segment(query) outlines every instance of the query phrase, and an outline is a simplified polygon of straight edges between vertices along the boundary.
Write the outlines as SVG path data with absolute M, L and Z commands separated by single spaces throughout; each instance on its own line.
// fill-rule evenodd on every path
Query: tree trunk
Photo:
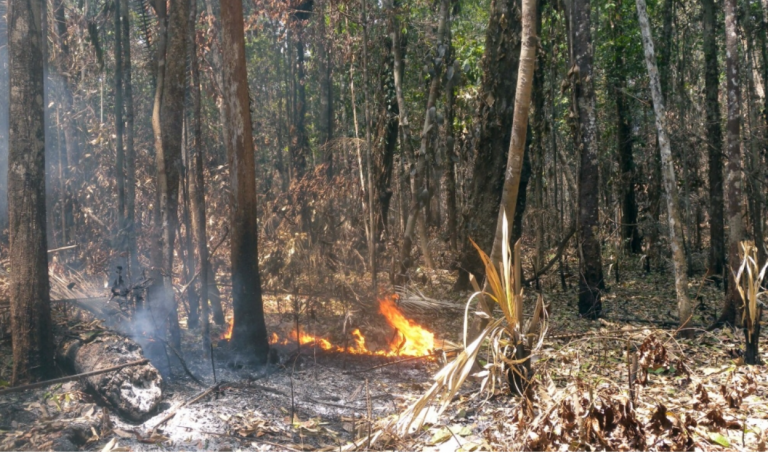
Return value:
M 739 245 L 746 237 L 745 227 L 743 223 L 741 161 L 741 113 L 740 109 L 741 99 L 738 63 L 739 58 L 737 20 L 737 6 L 735 0 L 725 0 L 726 64 L 727 112 L 727 122 L 726 126 L 727 136 L 726 146 L 728 159 L 727 166 L 728 173 L 726 182 L 728 203 L 727 208 L 728 236 L 728 270 L 726 271 L 728 280 L 727 291 L 724 302 L 723 311 L 715 325 L 721 325 L 726 322 L 734 325 L 738 322 L 742 301 L 734 280 L 740 266 L 739 257 Z
M 678 314 L 680 321 L 679 332 L 689 325 L 693 312 L 687 293 L 688 282 L 686 264 L 683 246 L 683 230 L 679 208 L 677 186 L 669 140 L 667 133 L 666 112 L 654 52 L 654 48 L 646 8 L 645 0 L 636 0 L 639 21 L 652 94 L 661 160 L 663 171 L 663 181 L 667 196 L 667 210 L 669 226 L 669 236 L 675 271 L 675 285 L 678 303 Z M 688 337 L 693 331 L 687 330 L 681 333 Z
M 523 0 L 522 9 L 522 31 L 521 48 L 514 106 L 514 117 L 513 121 L 501 201 L 496 224 L 496 230 L 490 260 L 495 264 L 502 262 L 503 230 L 503 218 L 515 218 L 518 201 L 518 194 L 523 174 L 524 158 L 529 125 L 528 120 L 532 94 L 533 75 L 536 62 L 538 39 L 536 31 L 536 0 Z M 514 243 L 507 246 L 513 247 Z
M 445 132 L 444 153 L 445 159 L 443 163 L 445 167 L 444 175 L 445 183 L 447 230 L 450 248 L 453 252 L 458 251 L 457 214 L 456 201 L 456 181 L 455 164 L 459 160 L 455 150 L 455 129 L 454 131 L 456 89 L 461 79 L 461 69 L 459 61 L 456 59 L 452 42 L 452 36 L 449 25 L 447 34 L 448 38 L 446 64 L 447 69 L 446 76 L 444 115 Z M 450 14 L 448 20 L 450 24 Z
M 53 346 L 49 291 L 46 230 L 44 110 L 44 42 L 42 18 L 43 2 L 31 0 L 9 0 L 8 29 L 10 94 L 8 178 L 9 222 L 10 243 L 9 252 L 11 272 L 9 290 L 11 305 L 11 322 L 13 353 L 12 385 L 49 376 L 53 371 Z
M 257 363 L 265 363 L 269 349 L 263 307 L 258 260 L 258 232 L 256 220 L 257 206 L 254 153 L 245 56 L 244 28 L 242 2 L 227 2 L 221 4 L 222 32 L 224 104 L 227 145 L 233 193 L 231 211 L 231 247 L 232 291 L 234 314 L 232 342 L 234 348 L 241 353 L 246 354 Z
M 159 242 L 162 258 L 160 264 L 163 288 L 161 293 L 155 292 L 153 297 L 158 297 L 159 319 L 168 320 L 172 343 L 175 347 L 180 348 L 177 307 L 172 286 L 172 274 L 174 253 L 175 233 L 178 226 L 178 202 L 181 159 L 181 145 L 184 105 L 184 91 L 186 68 L 186 59 L 176 57 L 186 54 L 187 29 L 189 0 L 174 0 L 170 5 L 170 14 L 167 19 L 167 48 L 165 53 L 161 52 L 162 46 L 158 45 L 158 78 L 157 87 L 160 92 L 160 103 L 157 98 L 152 122 L 158 124 L 160 133 L 155 136 L 156 147 L 157 179 L 159 198 L 161 237 Z M 158 13 L 162 23 L 166 15 Z M 166 58 L 169 54 L 175 58 Z M 156 4 L 162 6 L 163 1 Z M 165 7 L 159 6 L 161 10 Z
M 134 142 L 134 104 L 133 100 L 130 25 L 129 21 L 130 13 L 128 0 L 120 0 L 121 4 L 122 23 L 123 31 L 122 35 L 123 41 L 123 65 L 125 112 L 125 121 L 126 125 L 125 136 L 125 168 L 126 172 L 125 191 L 125 226 L 130 257 L 130 274 L 134 280 L 140 276 L 140 266 L 138 257 L 137 236 L 135 217 L 136 185 L 136 160 Z
M 123 28 L 121 25 L 122 16 L 120 10 L 120 6 L 121 2 L 119 0 L 114 2 L 115 11 L 114 16 L 114 25 L 115 43 L 114 48 L 115 70 L 114 80 L 115 100 L 114 104 L 116 144 L 116 174 L 117 196 L 117 226 L 115 229 L 119 236 L 121 230 L 125 227 L 125 183 L 124 164 L 125 158 L 123 144 L 123 138 L 125 125 L 123 118 L 123 61 L 122 34 Z M 126 244 L 120 240 L 120 247 L 124 252 Z
M 193 246 L 193 235 L 191 197 L 191 189 L 192 185 L 190 171 L 192 167 L 191 158 L 188 120 L 184 120 L 184 138 L 182 176 L 180 179 L 180 188 L 182 196 L 182 223 L 185 229 L 184 242 L 183 269 L 185 274 L 184 279 L 185 282 L 190 282 L 195 274 L 195 250 Z M 189 308 L 187 326 L 190 329 L 199 327 L 200 311 L 200 302 L 195 284 L 191 284 L 187 289 L 186 294 Z M 190 23 L 192 20 L 192 13 L 190 13 Z
M 599 231 L 599 197 L 598 156 L 595 103 L 595 95 L 593 81 L 593 59 L 590 18 L 590 0 L 574 0 L 568 13 L 571 21 L 573 57 L 573 87 L 575 104 L 573 108 L 578 120 L 576 145 L 580 155 L 578 218 L 577 234 L 579 255 L 579 315 L 593 319 L 602 316 L 601 292 L 604 288 Z
M 73 198 L 70 178 L 70 168 L 76 168 L 79 157 L 79 150 L 77 130 L 75 126 L 72 92 L 73 82 L 70 73 L 71 56 L 68 40 L 68 33 L 64 10 L 63 0 L 53 0 L 53 12 L 56 25 L 56 42 L 59 50 L 58 61 L 59 72 L 63 78 L 65 88 L 61 94 L 63 117 L 64 142 L 66 147 L 66 163 L 63 167 L 63 174 L 65 189 L 62 195 L 64 224 L 62 242 L 68 245 L 73 239 L 73 235 L 70 230 L 74 225 Z
M 425 184 L 427 141 L 427 135 L 433 124 L 436 114 L 435 105 L 440 79 L 439 74 L 442 68 L 442 64 L 436 66 L 434 75 L 430 84 L 421 139 L 421 147 L 417 156 L 412 148 L 410 128 L 400 74 L 402 73 L 403 59 L 400 50 L 400 34 L 399 25 L 392 11 L 393 31 L 392 35 L 395 65 L 394 75 L 395 79 L 395 88 L 398 104 L 402 143 L 411 159 L 412 170 L 411 199 L 400 254 L 399 273 L 402 278 L 408 269 L 412 266 L 411 251 L 415 229 L 418 222 L 420 244 L 426 267 L 434 268 L 427 245 L 426 228 L 424 216 L 424 209 L 428 206 L 429 198 L 429 192 Z M 441 2 L 436 48 L 442 47 L 445 35 L 448 7 L 445 0 Z
M 496 230 L 489 261 L 496 266 L 501 265 L 504 245 L 515 251 L 515 243 L 504 244 L 504 223 L 511 227 L 508 220 L 516 218 L 519 192 L 524 174 L 524 164 L 529 127 L 528 122 L 531 101 L 534 69 L 536 64 L 538 41 L 536 30 L 536 0 L 522 0 L 522 20 L 521 47 L 514 102 L 514 117 L 511 129 L 511 138 L 507 154 L 507 161 L 501 199 L 496 224 Z M 475 338 L 487 325 L 488 317 L 476 316 L 469 334 L 468 341 Z M 482 297 L 478 299 L 478 312 L 484 312 L 490 315 L 492 309 L 487 305 L 486 298 Z M 519 380 L 510 380 L 511 389 L 522 389 L 524 384 Z M 525 344 L 517 344 L 518 359 L 525 357 Z M 515 311 L 519 317 L 517 326 L 509 326 L 517 331 L 521 325 L 522 314 L 519 309 Z M 484 291 L 489 292 L 487 279 L 484 286 Z M 519 287 L 523 282 L 516 282 L 514 287 Z M 499 269 L 499 275 L 503 275 L 503 270 Z M 523 278 L 519 275 L 513 278 Z
M 724 212 L 723 189 L 722 142 L 721 117 L 718 93 L 719 85 L 719 73 L 717 57 L 716 29 L 716 14 L 714 0 L 702 0 L 702 7 L 703 47 L 705 62 L 705 94 L 706 126 L 708 154 L 710 248 L 709 253 L 709 274 L 723 276 L 725 259 L 724 244 Z
M 515 18 L 520 17 L 520 0 L 492 0 L 489 22 L 486 30 L 484 55 L 482 60 L 483 76 L 479 90 L 475 120 L 479 130 L 474 140 L 474 164 L 472 170 L 473 180 L 470 187 L 467 205 L 472 207 L 473 214 L 465 219 L 464 235 L 473 240 L 484 250 L 491 250 L 495 235 L 495 227 L 493 221 L 498 215 L 504 181 L 505 160 L 511 138 L 513 112 L 510 106 L 514 103 L 521 44 L 521 22 Z M 466 239 L 460 244 L 459 277 L 454 288 L 460 290 L 469 289 L 469 273 L 481 280 L 484 275 L 483 265 L 476 251 Z
M 196 32 L 197 16 L 197 2 L 193 1 L 190 8 L 190 31 L 191 81 L 193 145 L 190 166 L 194 171 L 191 177 L 192 185 L 191 203 L 192 211 L 192 226 L 197 243 L 196 247 L 200 276 L 200 301 L 202 325 L 201 333 L 203 354 L 207 358 L 210 353 L 210 328 L 208 298 L 208 281 L 209 269 L 206 224 L 205 185 L 203 159 L 200 75 L 197 51 Z
M 612 25 L 613 31 L 614 47 L 613 64 L 611 68 L 614 94 L 616 105 L 616 135 L 619 167 L 621 174 L 620 186 L 621 194 L 621 237 L 627 252 L 637 254 L 642 252 L 642 243 L 638 227 L 638 210 L 635 195 L 636 178 L 633 154 L 633 141 L 631 127 L 631 113 L 627 104 L 627 98 L 625 91 L 627 86 L 626 77 L 626 68 L 624 57 L 626 50 L 626 46 L 620 38 L 622 31 L 619 22 Z M 616 8 L 617 12 L 621 7 L 621 3 L 617 3 Z
M 389 210 L 393 193 L 392 182 L 394 155 L 397 147 L 398 133 L 398 118 L 399 112 L 394 82 L 394 62 L 393 41 L 390 37 L 393 32 L 390 20 L 388 27 L 389 36 L 384 41 L 385 48 L 380 79 L 379 93 L 382 99 L 378 101 L 381 106 L 377 128 L 376 151 L 374 155 L 375 190 L 374 199 L 376 218 L 375 236 L 379 242 L 389 234 Z M 400 52 L 405 53 L 405 46 L 400 42 Z M 400 79 L 404 75 L 401 68 Z
M 306 171 L 307 167 L 307 157 L 309 145 L 306 132 L 306 100 L 304 55 L 305 51 L 304 37 L 303 36 L 304 30 L 299 29 L 296 34 L 295 52 L 296 52 L 294 67 L 295 75 L 293 82 L 294 86 L 294 96 L 291 141 L 290 150 L 293 179 L 297 181 L 302 178 Z
M 333 138 L 334 108 L 333 97 L 332 58 L 328 48 L 330 44 L 326 35 L 325 18 L 323 8 L 318 6 L 315 12 L 318 16 L 317 21 L 318 26 L 317 31 L 318 35 L 316 47 L 317 55 L 317 66 L 320 89 L 319 142 L 321 149 L 323 150 L 324 162 L 326 166 L 326 175 L 329 181 L 333 178 L 334 173 L 333 162 L 333 146 L 330 145 Z
M 369 94 L 368 64 L 369 60 L 368 53 L 368 27 L 367 0 L 362 0 L 361 20 L 363 32 L 363 86 L 366 129 L 366 156 L 368 179 L 368 212 L 369 236 L 368 240 L 369 264 L 371 274 L 372 288 L 372 292 L 375 298 L 378 292 L 377 285 L 377 274 L 375 224 L 374 203 L 374 191 L 372 157 L 373 149 L 372 151 L 371 131 L 372 125 L 370 109 Z

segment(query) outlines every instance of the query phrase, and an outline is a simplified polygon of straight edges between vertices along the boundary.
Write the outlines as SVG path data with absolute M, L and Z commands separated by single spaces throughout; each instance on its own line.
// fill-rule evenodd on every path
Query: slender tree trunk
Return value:
M 8 190 L 10 243 L 9 252 L 11 272 L 9 290 L 11 305 L 11 326 L 13 350 L 12 385 L 49 376 L 53 371 L 53 344 L 49 292 L 46 228 L 45 183 L 44 78 L 43 3 L 35 0 L 10 0 L 8 14 L 9 75 L 10 79 L 9 152 Z
M 398 138 L 398 117 L 399 113 L 394 84 L 394 56 L 392 39 L 388 36 L 384 41 L 385 48 L 379 86 L 381 111 L 379 115 L 376 144 L 374 157 L 375 189 L 374 197 L 376 220 L 375 236 L 379 242 L 390 234 L 389 227 L 389 211 L 393 194 L 392 182 L 394 159 Z M 391 37 L 392 31 L 392 21 L 388 23 L 388 32 Z M 401 53 L 405 51 L 403 43 L 400 43 Z M 400 77 L 404 77 L 401 72 Z
M 234 314 L 232 343 L 235 350 L 248 355 L 257 363 L 265 363 L 269 349 L 263 307 L 258 260 L 258 232 L 256 220 L 257 207 L 254 152 L 249 104 L 248 83 L 245 56 L 244 28 L 242 3 L 238 1 L 226 1 L 221 4 L 222 30 L 224 105 L 227 143 L 232 183 L 231 234 L 232 291 Z
M 334 173 L 333 160 L 333 147 L 330 142 L 333 140 L 334 128 L 334 101 L 332 70 L 333 67 L 331 54 L 328 49 L 331 44 L 326 36 L 326 32 L 324 8 L 318 5 L 315 12 L 318 16 L 317 21 L 318 26 L 317 30 L 319 35 L 316 46 L 317 54 L 317 62 L 320 90 L 320 118 L 319 130 L 320 134 L 319 143 L 323 152 L 323 159 L 326 166 L 326 175 L 329 181 L 333 178 Z
M 568 13 L 572 19 L 573 40 L 572 38 L 574 77 L 573 84 L 575 104 L 573 108 L 577 115 L 577 146 L 579 150 L 581 164 L 579 174 L 578 226 L 577 230 L 579 258 L 579 314 L 592 319 L 602 316 L 601 292 L 604 286 L 601 251 L 599 235 L 599 191 L 597 133 L 593 76 L 593 60 L 590 18 L 590 0 L 574 0 Z
M 724 221 L 722 142 L 721 117 L 718 93 L 719 85 L 719 73 L 717 57 L 717 45 L 716 40 L 717 32 L 715 4 L 713 0 L 702 0 L 703 47 L 705 62 L 705 101 L 708 156 L 710 249 L 709 254 L 709 269 L 708 273 L 719 276 L 723 275 L 725 262 L 724 233 Z
M 122 15 L 120 11 L 120 6 L 121 2 L 118 0 L 114 2 L 115 11 L 114 18 L 114 25 L 115 43 L 114 48 L 115 70 L 114 81 L 115 97 L 114 112 L 115 116 L 116 152 L 116 174 L 117 196 L 117 219 L 118 219 L 116 231 L 119 233 L 125 226 L 125 182 L 124 165 L 125 157 L 124 153 L 123 140 L 125 125 L 123 118 L 123 61 L 122 34 L 123 28 L 121 24 Z M 123 241 L 119 241 L 123 248 L 127 245 Z
M 456 202 L 456 180 L 455 163 L 459 162 L 455 149 L 455 132 L 454 128 L 455 114 L 455 103 L 456 89 L 461 80 L 461 70 L 459 61 L 455 58 L 450 25 L 450 15 L 449 15 L 447 54 L 446 62 L 447 66 L 444 109 L 445 139 L 445 158 L 444 162 L 445 168 L 444 174 L 445 180 L 447 231 L 451 251 L 458 251 L 457 211 Z
M 544 111 L 545 99 L 544 74 L 546 59 L 544 52 L 537 52 L 537 61 L 533 77 L 533 98 L 531 126 L 532 132 L 532 143 L 531 150 L 532 172 L 534 180 L 534 202 L 536 210 L 534 214 L 535 248 L 534 273 L 538 273 L 545 264 L 544 254 L 545 250 L 545 212 L 543 191 L 545 158 L 545 143 L 547 139 L 545 132 L 545 115 Z M 535 29 L 537 37 L 541 34 L 543 6 L 545 0 L 537 1 L 537 9 L 535 23 Z M 540 291 L 540 285 L 537 277 L 536 286 Z
M 739 253 L 739 243 L 747 238 L 743 221 L 741 161 L 741 113 L 740 109 L 741 101 L 740 84 L 738 62 L 739 58 L 737 20 L 737 6 L 735 0 L 725 0 L 726 69 L 727 109 L 727 122 L 726 126 L 727 138 L 726 144 L 727 156 L 727 178 L 726 182 L 728 203 L 727 208 L 728 238 L 728 268 L 727 272 L 728 284 L 722 313 L 714 325 L 721 325 L 726 322 L 734 325 L 740 321 L 738 314 L 742 305 L 742 300 L 736 287 L 734 279 L 740 266 Z
M 390 20 L 394 23 L 392 36 L 394 55 L 394 66 L 395 88 L 399 111 L 399 120 L 404 148 L 411 159 L 412 171 L 411 198 L 400 255 L 399 271 L 400 277 L 404 276 L 408 268 L 412 267 L 411 251 L 415 229 L 418 222 L 420 237 L 420 246 L 427 268 L 434 268 L 427 245 L 426 228 L 423 211 L 429 200 L 429 192 L 425 186 L 426 158 L 426 147 L 427 133 L 435 116 L 435 104 L 440 76 L 438 74 L 442 67 L 436 67 L 429 90 L 421 147 L 417 156 L 412 147 L 410 128 L 404 96 L 401 77 L 403 65 L 403 60 L 400 49 L 400 34 L 399 25 L 392 10 Z M 445 25 L 448 7 L 445 0 L 440 5 L 440 17 L 437 36 L 438 42 L 436 47 L 442 46 L 445 34 Z
M 523 180 L 525 151 L 529 127 L 528 123 L 532 92 L 534 69 L 536 64 L 538 41 L 536 30 L 536 0 L 522 0 L 522 20 L 521 47 L 514 103 L 514 116 L 511 128 L 511 138 L 507 154 L 507 161 L 500 205 L 497 215 L 496 230 L 489 261 L 496 266 L 501 266 L 504 245 L 514 250 L 514 243 L 504 244 L 503 239 L 505 234 L 504 223 L 509 228 L 513 227 L 508 220 L 516 217 L 519 190 Z M 487 324 L 488 316 L 476 316 L 467 340 L 474 339 Z M 485 312 L 490 316 L 491 310 L 484 298 L 478 298 L 478 312 Z M 517 359 L 526 357 L 525 344 L 517 344 Z M 520 389 L 522 384 L 518 379 L 510 382 L 512 388 Z M 514 330 L 520 329 L 520 317 L 517 326 L 509 326 Z M 519 317 L 523 316 L 519 306 L 516 312 Z M 488 292 L 488 280 L 484 286 L 484 291 Z M 499 276 L 503 271 L 499 269 Z
M 369 232 L 368 244 L 369 252 L 369 264 L 371 272 L 372 291 L 375 298 L 378 292 L 377 283 L 377 274 L 375 226 L 374 203 L 374 193 L 371 130 L 372 125 L 370 109 L 369 96 L 368 61 L 368 25 L 367 0 L 361 0 L 362 5 L 362 9 L 363 47 L 363 86 L 365 109 L 366 133 L 366 156 L 368 179 L 368 196 Z
M 184 244 L 184 262 L 185 282 L 190 282 L 195 274 L 195 251 L 192 238 L 193 234 L 191 198 L 191 189 L 192 185 L 190 171 L 192 167 L 191 157 L 188 119 L 185 117 L 184 126 L 183 159 L 182 174 L 180 180 L 180 187 L 182 198 L 182 223 L 185 227 Z M 187 325 L 190 329 L 199 327 L 200 311 L 200 303 L 195 284 L 191 284 L 187 289 L 186 294 L 189 308 Z M 190 17 L 190 23 L 193 17 L 191 12 Z
M 631 115 L 627 104 L 626 87 L 626 67 L 624 59 L 626 47 L 620 37 L 623 32 L 619 23 L 612 23 L 614 46 L 613 64 L 611 70 L 614 84 L 613 88 L 616 105 L 616 134 L 619 168 L 621 172 L 621 237 L 627 252 L 637 254 L 642 252 L 642 245 L 638 227 L 638 210 L 635 195 L 636 178 L 633 154 L 633 141 L 631 127 Z M 620 1 L 616 6 L 617 12 L 621 7 Z
M 680 213 L 676 179 L 667 130 L 666 113 L 654 52 L 654 48 L 646 8 L 645 0 L 636 0 L 639 21 L 650 82 L 653 101 L 663 175 L 664 184 L 667 195 L 667 210 L 669 225 L 669 235 L 675 271 L 675 285 L 678 303 L 678 313 L 681 331 L 689 325 L 693 312 L 687 293 L 688 282 L 686 264 L 683 245 L 683 230 Z M 680 332 L 689 337 L 693 331 L 688 330 Z
M 191 204 L 192 208 L 192 226 L 197 244 L 196 250 L 199 265 L 200 299 L 201 332 L 203 353 L 206 358 L 210 355 L 210 329 L 208 297 L 208 276 L 210 269 L 208 258 L 206 223 L 205 186 L 203 155 L 200 76 L 196 37 L 197 11 L 197 1 L 193 0 L 190 9 L 190 38 L 192 117 L 193 140 L 191 166 L 193 173 L 191 178 L 192 184 Z
M 294 103 L 290 152 L 293 178 L 297 180 L 301 179 L 305 173 L 307 168 L 308 141 L 305 127 L 306 119 L 306 100 L 304 55 L 305 49 L 303 30 L 299 30 L 296 34 L 295 50 L 296 54 L 294 63 L 295 69 L 295 76 L 293 81 L 294 87 Z
M 514 103 L 521 44 L 521 22 L 507 18 L 520 16 L 520 0 L 492 0 L 489 22 L 486 30 L 484 54 L 482 59 L 483 75 L 479 90 L 475 120 L 479 129 L 473 145 L 474 161 L 467 205 L 472 207 L 473 214 L 465 219 L 463 235 L 475 241 L 483 250 L 490 250 L 495 236 L 494 219 L 498 215 L 504 180 L 505 160 L 511 138 L 513 111 L 509 107 Z M 460 245 L 459 276 L 454 288 L 461 290 L 469 289 L 469 273 L 481 280 L 485 273 L 480 258 L 469 241 L 465 240 Z
M 63 169 L 63 177 L 65 181 L 65 189 L 62 195 L 64 218 L 65 224 L 62 239 L 63 243 L 69 244 L 73 238 L 70 230 L 74 225 L 73 199 L 70 169 L 77 164 L 79 157 L 78 137 L 74 117 L 72 91 L 73 82 L 70 73 L 71 55 L 68 40 L 68 33 L 64 10 L 63 0 L 53 0 L 53 11 L 56 27 L 58 54 L 58 63 L 59 71 L 64 81 L 64 88 L 61 95 L 63 115 L 64 142 L 66 147 L 66 164 Z
M 130 259 L 130 274 L 134 279 L 140 275 L 140 266 L 138 257 L 137 236 L 135 216 L 136 188 L 136 159 L 134 143 L 134 112 L 130 29 L 130 12 L 128 0 L 120 0 L 121 4 L 120 12 L 122 16 L 123 66 L 125 111 L 125 121 L 126 125 L 125 134 L 125 168 L 126 172 L 125 189 L 125 223 Z

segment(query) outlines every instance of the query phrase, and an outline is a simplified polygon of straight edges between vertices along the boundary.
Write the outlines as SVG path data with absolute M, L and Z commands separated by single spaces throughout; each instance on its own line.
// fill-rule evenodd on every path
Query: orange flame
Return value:
M 331 343 L 328 339 L 308 334 L 294 329 L 289 335 L 290 339 L 282 339 L 273 331 L 268 343 L 286 345 L 292 342 L 301 345 L 309 345 L 313 344 L 323 350 L 361 355 L 400 356 L 422 356 L 430 354 L 434 349 L 434 334 L 425 329 L 403 315 L 396 305 L 396 298 L 389 296 L 379 300 L 379 312 L 384 316 L 388 323 L 396 332 L 395 338 L 390 342 L 388 350 L 382 349 L 372 351 L 367 348 L 365 336 L 356 328 L 350 333 L 351 339 L 354 344 L 346 347 L 337 346 Z
M 234 320 L 231 320 L 229 324 L 227 331 L 221 335 L 220 339 L 223 340 L 227 340 L 231 339 L 233 331 L 234 324 Z
M 393 297 L 387 297 L 380 300 L 380 304 L 379 311 L 386 319 L 389 324 L 399 333 L 400 339 L 396 338 L 390 343 L 390 349 L 395 352 L 395 355 L 418 356 L 429 354 L 434 348 L 434 334 L 423 328 L 411 320 L 407 319 L 395 305 L 395 301 Z

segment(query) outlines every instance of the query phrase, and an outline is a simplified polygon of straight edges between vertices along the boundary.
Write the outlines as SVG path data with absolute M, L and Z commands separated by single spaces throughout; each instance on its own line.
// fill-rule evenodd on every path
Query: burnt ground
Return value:
M 479 383 L 468 381 L 442 416 L 429 416 L 425 427 L 412 436 L 369 446 L 373 450 L 385 449 L 430 451 L 515 450 L 684 450 L 731 451 L 764 449 L 768 433 L 768 389 L 765 365 L 748 367 L 738 355 L 744 339 L 740 328 L 701 332 L 692 341 L 673 338 L 675 299 L 671 272 L 644 273 L 637 262 L 624 265 L 619 283 L 612 277 L 604 300 L 606 317 L 597 323 L 576 318 L 575 287 L 562 291 L 557 273 L 542 283 L 550 314 L 548 339 L 534 357 L 535 384 L 530 405 L 501 386 L 492 393 L 478 393 Z M 165 379 L 165 399 L 157 414 L 140 424 L 131 424 L 110 411 L 106 417 L 100 405 L 76 382 L 0 397 L 0 450 L 162 451 L 166 450 L 257 451 L 369 449 L 365 437 L 417 399 L 431 384 L 431 377 L 440 367 L 440 359 L 418 359 L 372 369 L 398 359 L 325 352 L 305 345 L 297 355 L 295 346 L 280 347 L 279 363 L 263 369 L 239 368 L 239 359 L 226 350 L 226 342 L 218 342 L 215 354 L 217 380 L 224 383 L 220 391 L 182 408 L 152 435 L 152 428 L 179 405 L 195 397 L 213 383 L 210 361 L 203 358 L 196 337 L 188 333 L 183 342 L 187 366 L 205 385 L 198 385 L 175 363 L 172 376 Z M 328 302 L 308 306 L 299 319 L 306 330 L 337 342 L 348 318 L 374 341 L 385 341 L 387 333 L 376 315 L 360 306 L 343 310 Z M 437 337 L 459 342 L 463 315 L 452 311 L 423 309 L 406 313 L 433 331 Z M 664 354 L 648 362 L 647 382 L 634 384 L 634 410 L 626 411 L 629 394 L 627 349 L 641 351 L 649 340 Z M 719 288 L 692 279 L 691 290 L 701 302 L 694 321 L 699 327 L 710 324 L 722 297 Z M 429 274 L 429 283 L 418 288 L 428 297 L 465 303 L 469 294 L 451 294 L 448 273 Z M 268 328 L 285 332 L 295 321 L 289 304 L 277 297 L 268 303 Z M 8 380 L 10 369 L 9 340 L 0 343 L 0 380 Z M 761 352 L 764 363 L 768 361 L 764 328 Z M 535 291 L 527 289 L 530 303 Z

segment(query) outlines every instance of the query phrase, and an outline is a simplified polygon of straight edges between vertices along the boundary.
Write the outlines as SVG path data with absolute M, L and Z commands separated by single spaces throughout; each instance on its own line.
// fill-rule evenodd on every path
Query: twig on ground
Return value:
M 126 367 L 142 365 L 148 363 L 150 359 L 142 359 L 140 360 L 107 368 L 65 377 L 14 387 L 0 390 L 0 395 L 18 392 L 33 389 L 39 388 L 55 384 L 68 382 L 82 378 L 93 376 L 119 370 Z
M 438 350 L 434 352 L 426 355 L 411 357 L 405 359 L 394 361 L 361 370 L 344 371 L 343 374 L 357 374 L 366 372 L 394 365 L 406 362 L 432 357 L 443 352 L 443 350 Z
M 174 417 L 178 411 L 180 409 L 188 405 L 193 404 L 201 400 L 212 393 L 218 391 L 219 387 L 224 383 L 219 383 L 210 387 L 195 397 L 182 403 L 173 409 L 161 420 L 152 428 L 152 432 L 156 432 L 157 429 L 166 423 Z
M 205 387 L 205 384 L 192 373 L 189 369 L 185 361 L 179 351 L 176 350 L 170 343 L 163 339 L 162 340 L 174 354 L 179 360 L 182 367 L 188 376 L 194 381 L 202 387 Z

